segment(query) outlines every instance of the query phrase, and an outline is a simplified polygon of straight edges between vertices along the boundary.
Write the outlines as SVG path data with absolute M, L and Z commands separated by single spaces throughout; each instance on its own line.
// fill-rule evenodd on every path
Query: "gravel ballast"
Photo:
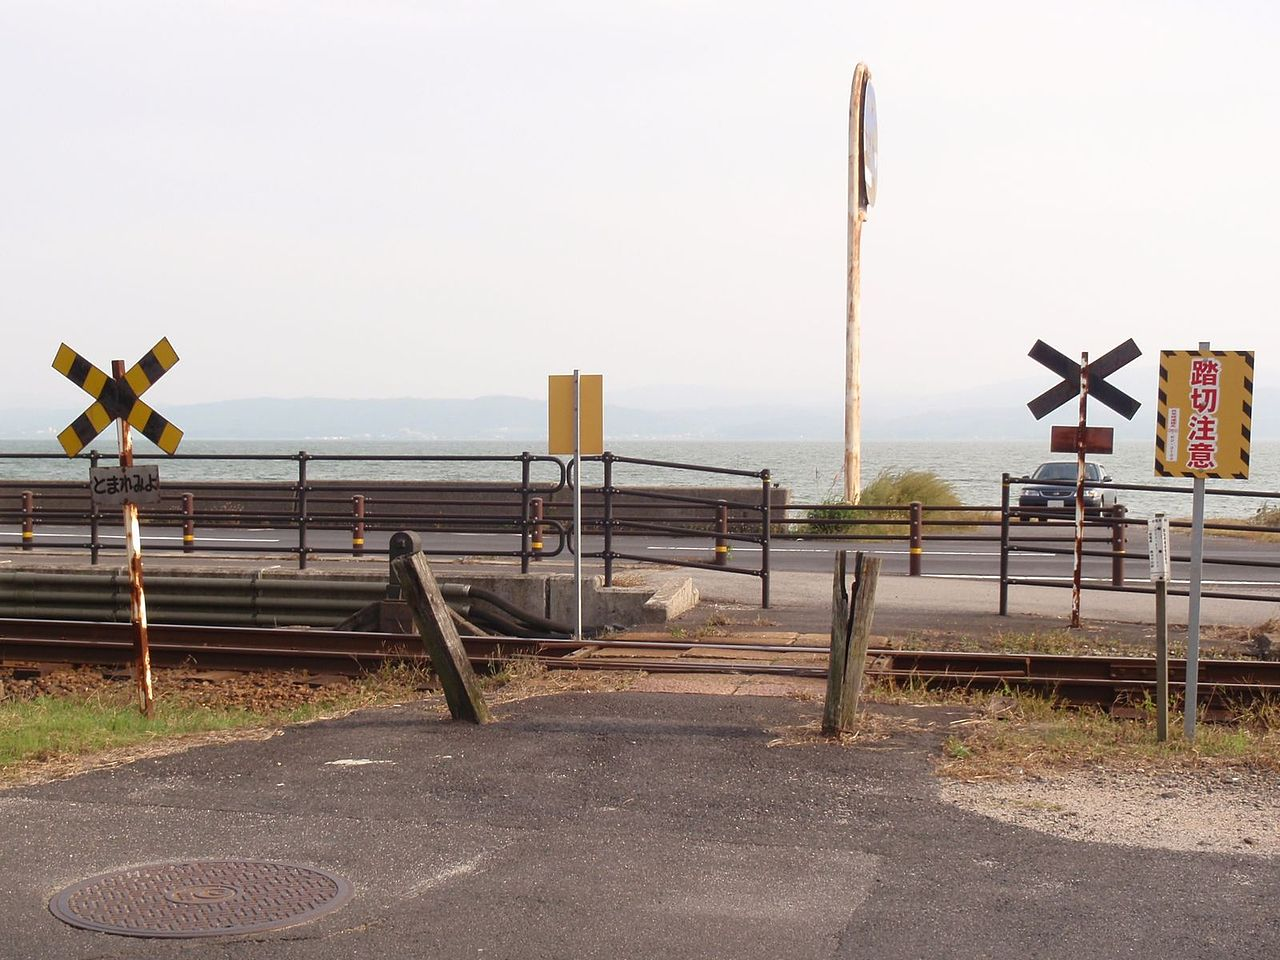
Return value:
M 1243 773 L 1191 773 L 1154 775 L 1105 771 L 1084 771 L 1053 778 L 1040 777 L 1015 782 L 949 781 L 941 785 L 942 798 L 962 808 L 1001 821 L 1067 839 L 1151 849 L 1244 854 L 1268 857 L 1280 855 L 1280 778 L 1273 774 Z

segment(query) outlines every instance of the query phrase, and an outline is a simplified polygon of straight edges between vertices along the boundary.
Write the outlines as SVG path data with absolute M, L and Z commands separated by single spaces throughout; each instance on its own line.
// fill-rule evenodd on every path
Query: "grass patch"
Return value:
M 945 741 L 939 766 L 943 774 L 960 779 L 1000 780 L 1086 769 L 1106 768 L 1129 772 L 1184 770 L 1242 769 L 1280 772 L 1280 701 L 1262 700 L 1235 709 L 1229 721 L 1199 723 L 1195 744 L 1181 738 L 1182 715 L 1170 711 L 1170 740 L 1162 744 L 1155 740 L 1155 703 L 1139 704 L 1137 719 L 1118 719 L 1097 708 L 1068 708 L 1050 699 L 1010 690 L 1000 695 L 973 695 L 979 714 L 953 723 L 954 732 Z
M 1271 527 L 1280 527 L 1280 504 L 1274 505 L 1267 501 L 1255 511 L 1254 515 L 1250 518 L 1250 522 L 1256 526 Z
M 344 713 L 360 707 L 422 698 L 432 682 L 429 674 L 416 666 L 406 664 L 389 666 L 359 678 L 316 678 L 300 672 L 256 674 L 197 673 L 155 670 L 156 716 L 150 721 L 139 715 L 133 682 L 86 669 L 63 671 L 31 681 L 6 680 L 6 699 L 0 702 L 0 783 L 26 778 L 42 769 L 69 772 L 80 758 L 123 752 L 144 754 L 161 746 L 222 734 L 247 733 Z
M 809 522 L 800 526 L 800 532 L 809 534 L 888 535 L 907 536 L 910 504 L 915 501 L 933 507 L 959 507 L 962 503 L 949 483 L 932 471 L 884 469 L 861 491 L 859 503 L 868 507 L 854 507 L 838 497 L 828 498 L 822 506 L 806 511 Z M 924 517 L 928 521 L 951 520 L 962 526 L 961 521 L 976 519 L 972 514 L 929 511 Z
M 1049 654 L 1095 656 L 1128 656 L 1152 658 L 1154 648 L 1154 628 L 1133 628 L 1121 636 L 1109 626 L 1095 627 L 1086 624 L 1080 631 L 1054 630 L 1022 632 L 1011 631 L 980 635 L 956 632 L 924 630 L 890 639 L 874 639 L 871 645 L 900 650 L 945 650 L 1021 654 Z M 1217 659 L 1273 659 L 1266 652 L 1280 654 L 1269 642 L 1269 636 L 1280 632 L 1272 622 L 1255 627 L 1204 627 L 1201 634 L 1201 657 Z M 1169 657 L 1176 658 L 1185 656 L 1185 635 L 1176 634 L 1169 639 Z
M 85 702 L 42 695 L 34 700 L 3 705 L 0 709 L 0 772 L 23 761 L 41 761 L 132 745 L 143 741 L 251 726 L 262 722 L 264 718 L 246 710 L 164 705 L 156 719 L 148 722 L 131 703 L 114 703 L 97 700 Z

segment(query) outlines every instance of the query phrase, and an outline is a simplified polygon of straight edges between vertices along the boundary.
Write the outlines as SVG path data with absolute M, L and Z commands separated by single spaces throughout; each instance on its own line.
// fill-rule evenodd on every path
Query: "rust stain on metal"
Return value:
M 1080 379 L 1079 417 L 1076 439 L 1077 463 L 1077 477 L 1075 497 L 1075 528 L 1071 628 L 1079 628 L 1081 624 L 1080 612 L 1082 567 L 1084 532 L 1084 488 L 1086 465 L 1086 446 L 1085 441 L 1088 392 L 1088 352 L 1081 354 Z
M 195 546 L 194 496 L 190 493 L 184 493 L 182 499 L 182 510 L 184 518 L 183 529 L 183 552 L 187 553 L 194 552 Z
M 354 520 L 352 530 L 352 555 L 357 556 L 363 555 L 365 542 L 365 496 L 356 494 L 352 499 Z
M 544 500 L 540 497 L 532 497 L 530 501 L 530 518 L 532 522 L 531 559 L 541 561 L 544 547 L 542 521 L 544 517 Z
M 1086 453 L 1103 454 L 1112 454 L 1114 450 L 1114 429 L 1110 427 L 1083 427 L 1083 441 Z M 1078 429 L 1064 426 L 1052 426 L 1051 431 L 1051 453 L 1075 453 L 1081 440 L 1078 434 Z
M 34 545 L 34 496 L 32 491 L 23 491 L 21 495 L 23 516 L 21 534 L 21 549 L 30 551 Z
M 138 690 L 140 711 L 148 718 L 154 717 L 154 701 L 148 640 L 139 522 L 137 505 L 127 500 L 122 508 L 129 570 L 131 620 L 135 629 L 135 680 Z M 133 467 L 133 450 L 130 424 L 124 418 L 118 419 L 119 461 L 121 467 Z M 117 381 L 123 382 L 126 372 L 123 360 L 112 360 L 112 372 Z
M 727 566 L 729 555 L 728 530 L 729 526 L 728 517 L 728 505 L 723 502 L 717 505 L 716 520 L 717 537 L 715 542 L 714 561 L 718 566 Z
M 267 931 L 312 921 L 345 905 L 355 893 L 350 882 L 320 868 L 293 863 L 252 860 L 204 860 L 142 865 L 91 878 L 61 890 L 48 904 L 53 915 L 71 926 L 103 933 L 142 938 L 180 939 L 229 936 Z
M 136 667 L 141 711 L 149 718 L 154 716 L 154 702 L 149 649 L 138 514 L 136 505 L 128 503 L 124 509 L 127 532 L 127 543 L 129 567 L 131 618 L 136 630 Z

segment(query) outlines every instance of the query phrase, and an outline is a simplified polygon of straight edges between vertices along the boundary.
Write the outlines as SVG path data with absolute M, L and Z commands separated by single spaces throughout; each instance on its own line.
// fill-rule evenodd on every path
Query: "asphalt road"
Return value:
M 196 748 L 0 794 L 0 957 L 336 960 L 340 958 L 606 958 L 610 960 L 797 960 L 868 957 L 883 960 L 1167 957 L 1248 960 L 1277 956 L 1280 877 L 1270 860 L 1245 854 L 1189 853 L 1060 839 L 960 810 L 941 799 L 932 766 L 957 710 L 884 707 L 887 737 L 843 746 L 828 742 L 776 743 L 818 716 L 816 700 L 628 692 L 543 697 L 499 708 L 499 722 L 482 728 L 444 721 L 439 703 L 408 704 L 285 729 L 279 736 Z M 128 866 L 191 859 L 282 859 L 330 870 L 351 882 L 355 896 L 339 910 L 303 926 L 239 937 L 176 941 L 134 939 L 72 928 L 50 915 L 48 900 L 65 885 Z
M 1204 589 L 1231 592 L 1271 591 L 1280 580 L 1280 544 L 1233 538 L 1206 538 Z M 1010 556 L 1010 576 L 1067 583 L 1071 581 L 1073 529 L 1069 524 L 1015 524 L 1010 540 L 1018 547 Z M 885 574 L 906 574 L 910 557 L 906 543 L 891 541 L 773 539 L 770 548 L 770 569 L 774 572 L 829 572 L 834 549 L 864 549 L 882 557 Z M 997 581 L 999 574 L 998 528 L 989 528 L 994 541 L 929 539 L 924 543 L 923 572 L 931 576 Z M 296 529 L 207 528 L 198 532 L 198 544 L 212 548 L 203 557 L 263 556 L 293 550 L 298 542 Z M 712 562 L 714 540 L 647 536 L 614 538 L 614 551 L 651 562 L 675 561 Z M 519 555 L 519 537 L 507 534 L 460 533 L 425 533 L 425 549 L 451 556 Z M 36 542 L 41 549 L 55 548 L 71 559 L 84 557 L 88 529 L 40 526 Z M 1131 586 L 1149 585 L 1144 527 L 1129 529 L 1127 549 L 1134 554 L 1124 561 L 1124 580 Z M 350 555 L 351 537 L 349 530 L 308 530 L 308 547 L 332 556 Z M 183 541 L 180 528 L 149 528 L 144 528 L 143 554 L 176 551 Z M 1190 538 L 1174 533 L 1173 588 L 1187 586 L 1189 563 Z M 730 566 L 759 570 L 762 552 L 759 545 L 733 541 Z M 1113 563 L 1110 557 L 1084 557 L 1084 580 L 1111 584 Z M 571 555 L 550 533 L 545 540 L 549 562 L 571 562 Z M 1110 539 L 1103 530 L 1089 530 L 1086 550 L 1110 551 Z M 365 544 L 368 551 L 386 550 L 389 532 L 367 531 Z M 120 551 L 123 547 L 123 532 L 104 525 L 100 539 Z M 0 548 L 20 543 L 20 531 L 12 527 L 0 529 Z M 588 537 L 588 552 L 602 550 L 600 538 Z M 1276 564 L 1270 567 L 1251 565 L 1259 562 Z

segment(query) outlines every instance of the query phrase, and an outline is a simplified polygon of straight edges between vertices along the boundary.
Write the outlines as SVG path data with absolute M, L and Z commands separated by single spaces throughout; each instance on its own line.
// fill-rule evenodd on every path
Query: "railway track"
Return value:
M 869 652 L 868 675 L 905 684 L 963 687 L 985 690 L 1018 688 L 1053 694 L 1070 702 L 1110 705 L 1155 693 L 1155 666 L 1152 658 L 873 649 Z M 355 675 L 394 662 L 427 662 L 415 635 L 310 629 L 188 626 L 154 624 L 149 627 L 152 664 L 210 669 L 303 669 L 317 673 Z M 462 640 L 472 662 L 480 668 L 518 655 L 533 657 L 554 669 L 635 670 L 654 672 L 765 674 L 825 678 L 827 647 L 724 642 L 613 640 L 534 640 L 504 637 L 467 637 Z M 132 662 L 132 626 L 126 623 L 34 620 L 0 620 L 0 664 L 70 664 L 125 665 Z M 1280 695 L 1280 662 L 1245 660 L 1201 660 L 1199 683 L 1202 703 L 1219 705 Z M 1170 687 L 1181 690 L 1185 676 L 1185 661 L 1170 661 Z

